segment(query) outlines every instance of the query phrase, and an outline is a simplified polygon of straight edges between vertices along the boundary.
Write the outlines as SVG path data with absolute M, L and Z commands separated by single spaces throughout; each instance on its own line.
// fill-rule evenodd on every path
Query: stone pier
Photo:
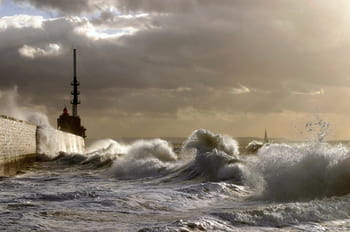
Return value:
M 71 152 L 82 153 L 84 150 L 84 140 L 82 137 L 56 130 L 51 128 L 47 138 L 43 137 L 39 132 L 40 128 L 36 125 L 20 120 L 11 117 L 0 115 L 0 176 L 7 176 L 16 174 L 20 170 L 29 164 L 37 160 L 38 154 L 48 152 L 52 153 L 65 152 Z M 50 150 L 46 151 L 46 147 L 50 147 Z

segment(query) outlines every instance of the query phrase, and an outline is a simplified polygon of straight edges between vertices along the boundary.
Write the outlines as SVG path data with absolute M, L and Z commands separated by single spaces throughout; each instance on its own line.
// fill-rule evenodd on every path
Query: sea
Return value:
M 247 141 L 242 141 L 203 129 L 197 129 L 188 138 L 178 139 L 137 139 L 131 140 L 105 139 L 90 142 L 84 154 L 71 153 L 41 154 L 40 160 L 14 176 L 0 178 L 0 231 L 121 231 L 157 232 L 164 231 L 174 232 L 223 231 L 243 232 L 258 231 L 350 231 L 350 147 L 348 143 L 336 142 L 329 143 L 318 140 L 300 142 L 272 141 L 264 144 L 258 143 L 260 148 L 253 152 L 246 149 Z

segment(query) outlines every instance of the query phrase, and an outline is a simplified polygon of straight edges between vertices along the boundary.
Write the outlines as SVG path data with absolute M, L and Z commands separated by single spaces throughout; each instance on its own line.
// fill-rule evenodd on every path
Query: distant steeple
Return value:
M 265 129 L 264 141 L 262 142 L 266 143 L 269 143 L 269 141 L 266 128 Z

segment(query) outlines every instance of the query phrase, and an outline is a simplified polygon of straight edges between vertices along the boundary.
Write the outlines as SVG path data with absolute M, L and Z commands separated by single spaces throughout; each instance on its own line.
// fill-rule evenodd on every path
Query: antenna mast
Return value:
M 74 78 L 71 84 L 73 86 L 73 90 L 71 93 L 73 96 L 73 100 L 71 101 L 72 107 L 73 116 L 76 117 L 78 117 L 78 112 L 77 107 L 80 102 L 78 98 L 78 97 L 80 94 L 79 90 L 78 92 L 78 87 L 80 84 L 77 80 L 77 74 L 76 49 L 73 49 L 73 63 L 74 61 L 73 68 Z

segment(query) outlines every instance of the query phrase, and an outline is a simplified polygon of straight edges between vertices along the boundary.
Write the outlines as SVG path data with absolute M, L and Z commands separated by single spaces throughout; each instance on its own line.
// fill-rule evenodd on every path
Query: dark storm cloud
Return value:
M 197 110 L 229 113 L 248 112 L 260 113 L 290 111 L 309 112 L 317 99 L 324 99 L 327 95 L 327 87 L 350 86 L 348 75 L 350 68 L 348 33 L 346 29 L 350 22 L 346 9 L 350 9 L 345 0 L 337 3 L 300 1 L 208 1 L 166 1 L 162 0 L 126 1 L 91 0 L 87 1 L 69 1 L 17 0 L 16 2 L 28 2 L 38 8 L 60 11 L 63 17 L 54 19 L 30 18 L 0 19 L 0 61 L 0 87 L 10 87 L 17 84 L 21 93 L 41 105 L 47 105 L 50 112 L 54 112 L 58 106 L 68 103 L 61 96 L 68 97 L 72 73 L 71 48 L 78 47 L 79 78 L 81 82 L 82 100 L 82 108 L 88 114 L 117 110 L 121 114 L 173 116 L 184 108 L 192 108 Z M 87 17 L 81 16 L 87 12 L 95 12 Z M 27 22 L 19 25 L 15 21 Z
M 250 1 L 242 0 L 221 0 L 217 1 L 209 0 L 73 0 L 75 1 L 67 0 L 60 0 L 56 1 L 46 0 L 12 0 L 18 3 L 28 3 L 40 9 L 53 10 L 59 11 L 63 14 L 73 14 L 71 13 L 79 14 L 114 7 L 123 12 L 139 12 L 170 13 L 178 13 L 183 12 L 192 13 L 197 11 L 202 7 L 210 8 L 214 10 L 220 8 L 236 8 L 233 10 L 242 10 L 257 11 L 268 8 L 271 10 L 277 10 L 281 8 L 295 7 L 301 5 L 291 1 L 284 1 L 272 0 L 267 3 L 263 0 L 254 0 Z M 306 3 L 307 6 L 310 3 Z
M 169 0 L 127 0 L 63 0 L 55 1 L 49 0 L 14 0 L 15 2 L 20 3 L 29 3 L 36 7 L 40 9 L 49 10 L 54 10 L 59 12 L 63 14 L 73 14 L 71 13 L 79 14 L 108 8 L 109 7 L 114 7 L 118 8 L 118 10 L 126 12 L 146 11 L 149 12 L 162 12 L 187 11 L 195 6 L 197 2 L 196 0 L 175 0 L 177 1 Z
M 27 3 L 31 4 L 35 7 L 44 10 L 57 10 L 68 14 L 77 13 L 81 13 L 86 11 L 90 11 L 91 6 L 89 5 L 90 1 L 88 0 L 58 0 L 60 1 L 54 0 L 55 1 L 49 0 L 13 0 L 14 2 L 19 3 Z

